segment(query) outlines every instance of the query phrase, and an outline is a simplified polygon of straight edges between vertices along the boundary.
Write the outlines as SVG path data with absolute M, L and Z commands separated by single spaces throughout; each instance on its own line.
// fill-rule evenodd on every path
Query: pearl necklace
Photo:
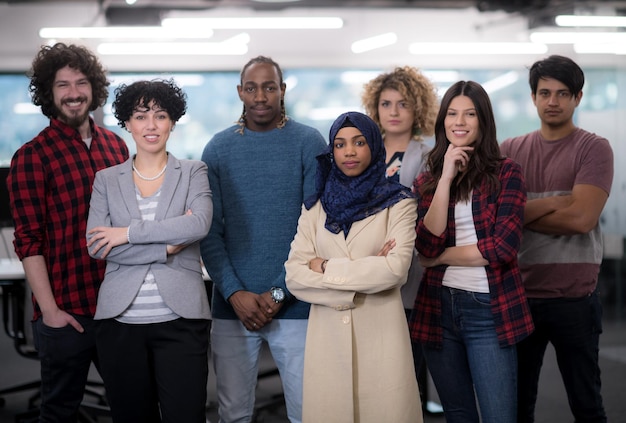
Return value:
M 153 181 L 157 179 L 163 175 L 167 167 L 167 163 L 163 168 L 158 174 L 153 177 L 146 177 L 141 174 L 135 166 L 135 164 L 133 160 L 132 167 L 133 171 L 136 173 L 139 178 L 145 181 Z

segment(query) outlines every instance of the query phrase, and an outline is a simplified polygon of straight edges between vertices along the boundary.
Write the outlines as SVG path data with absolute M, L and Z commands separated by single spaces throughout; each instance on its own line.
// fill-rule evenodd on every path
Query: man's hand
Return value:
M 238 291 L 231 295 L 229 301 L 238 317 L 248 331 L 255 331 L 260 329 L 270 322 L 275 314 L 281 309 L 282 304 L 276 304 L 272 299 L 269 291 L 262 294 L 257 294 L 250 291 Z
M 76 329 L 80 333 L 84 332 L 84 328 L 80 324 L 75 318 L 66 312 L 62 310 L 57 308 L 55 311 L 51 311 L 43 313 L 42 314 L 43 323 L 47 326 L 53 328 L 62 328 L 68 325 L 70 325 Z

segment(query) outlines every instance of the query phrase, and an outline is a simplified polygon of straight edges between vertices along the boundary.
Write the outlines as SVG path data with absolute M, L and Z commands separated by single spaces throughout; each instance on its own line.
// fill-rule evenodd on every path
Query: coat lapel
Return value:
M 120 167 L 120 171 L 118 175 L 118 183 L 121 194 L 121 201 L 125 204 L 131 218 L 140 220 L 142 217 L 138 205 L 136 197 L 136 191 L 132 173 L 132 164 L 133 156 Z
M 155 216 L 155 220 L 163 220 L 166 218 L 169 208 L 172 203 L 171 199 L 174 197 L 176 190 L 179 185 L 182 173 L 180 162 L 173 155 L 168 153 L 168 159 L 167 168 L 163 184 L 161 188 L 161 192 Z

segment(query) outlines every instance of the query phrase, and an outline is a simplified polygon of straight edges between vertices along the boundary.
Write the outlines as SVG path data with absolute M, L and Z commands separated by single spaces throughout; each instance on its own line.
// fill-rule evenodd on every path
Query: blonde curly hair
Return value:
M 434 132 L 435 122 L 439 107 L 436 87 L 427 77 L 414 67 L 406 66 L 396 68 L 391 72 L 383 73 L 365 84 L 362 96 L 362 103 L 366 112 L 378 125 L 384 138 L 384 130 L 381 125 L 378 110 L 378 105 L 381 92 L 386 89 L 392 89 L 398 91 L 413 108 L 413 137 L 420 140 L 422 136 L 432 136 Z

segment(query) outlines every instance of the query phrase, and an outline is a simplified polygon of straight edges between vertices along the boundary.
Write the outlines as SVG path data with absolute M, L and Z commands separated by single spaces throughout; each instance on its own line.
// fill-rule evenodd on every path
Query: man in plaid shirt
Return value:
M 32 100 L 50 120 L 50 125 L 18 150 L 13 157 L 7 182 L 10 194 L 11 211 L 15 227 L 15 250 L 24 267 L 26 278 L 33 292 L 35 309 L 33 324 L 35 343 L 41 362 L 42 383 L 40 421 L 75 422 L 91 362 L 97 363 L 94 316 L 98 289 L 104 275 L 105 262 L 90 259 L 86 245 L 86 224 L 94 174 L 99 170 L 126 161 L 129 153 L 125 142 L 115 134 L 96 125 L 89 113 L 105 104 L 109 86 L 104 69 L 95 56 L 84 47 L 59 43 L 53 46 L 43 46 L 34 60 L 29 75 Z

